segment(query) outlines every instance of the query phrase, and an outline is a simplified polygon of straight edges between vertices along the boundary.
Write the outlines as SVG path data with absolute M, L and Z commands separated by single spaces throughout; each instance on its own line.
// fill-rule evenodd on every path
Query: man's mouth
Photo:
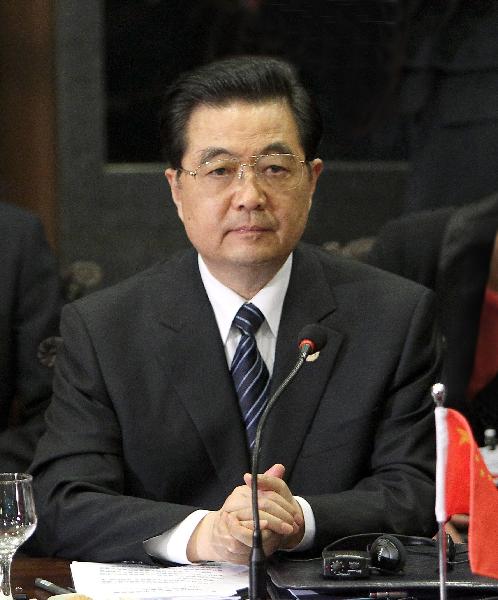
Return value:
M 252 226 L 244 226 L 236 227 L 231 230 L 232 232 L 241 233 L 255 233 L 269 231 L 270 229 L 269 227 L 259 226 L 254 225 Z

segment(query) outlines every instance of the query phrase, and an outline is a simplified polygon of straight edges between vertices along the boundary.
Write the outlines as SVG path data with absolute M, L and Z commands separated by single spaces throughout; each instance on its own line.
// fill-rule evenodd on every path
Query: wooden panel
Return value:
M 43 221 L 49 241 L 55 247 L 57 236 L 57 224 L 55 154 L 55 112 L 53 46 L 53 0 L 31 0 L 27 2 L 15 0 L 1 0 L 0 5 L 0 70 L 1 74 L 0 101 L 0 161 L 1 183 L 0 194 L 2 198 L 20 205 L 38 214 Z

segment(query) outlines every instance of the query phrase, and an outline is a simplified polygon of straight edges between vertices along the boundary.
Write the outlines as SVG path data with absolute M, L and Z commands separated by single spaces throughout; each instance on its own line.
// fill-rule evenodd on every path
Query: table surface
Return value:
M 70 569 L 70 560 L 55 558 L 41 558 L 31 557 L 21 554 L 17 554 L 14 559 L 12 569 L 12 592 L 16 593 L 21 591 L 27 594 L 30 599 L 34 598 L 38 600 L 47 600 L 52 594 L 35 587 L 34 582 L 36 577 L 41 577 L 63 587 L 68 587 L 72 586 L 72 581 Z M 477 593 L 473 595 L 465 595 L 465 597 L 451 596 L 452 600 L 469 600 L 472 598 L 482 598 L 490 595 Z M 275 590 L 277 595 L 270 594 L 272 598 L 283 598 L 282 590 Z M 435 593 L 422 597 L 439 598 L 439 594 Z M 22 588 L 22 590 L 15 590 L 16 586 Z M 327 598 L 325 594 L 322 598 Z
M 70 570 L 70 561 L 56 558 L 39 558 L 31 557 L 21 554 L 19 554 L 14 557 L 12 568 L 11 579 L 12 594 L 22 591 L 15 588 L 20 586 L 23 592 L 27 594 L 29 598 L 35 598 L 39 600 L 46 600 L 51 594 L 35 587 L 34 582 L 36 577 L 40 577 L 48 580 L 62 587 L 72 586 L 72 582 Z

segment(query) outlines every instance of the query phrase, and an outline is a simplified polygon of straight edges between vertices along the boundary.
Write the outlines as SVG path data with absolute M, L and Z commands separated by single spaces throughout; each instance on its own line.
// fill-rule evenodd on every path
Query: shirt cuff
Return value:
M 171 529 L 159 535 L 144 541 L 144 550 L 151 556 L 164 560 L 180 564 L 193 564 L 187 558 L 187 548 L 188 542 L 192 534 L 199 523 L 209 511 L 205 510 L 196 510 L 177 525 Z
M 294 499 L 300 504 L 304 518 L 304 535 L 298 545 L 287 551 L 290 552 L 299 552 L 307 550 L 311 548 L 315 539 L 316 527 L 314 515 L 313 511 L 309 503 L 303 498 L 298 496 L 294 496 Z

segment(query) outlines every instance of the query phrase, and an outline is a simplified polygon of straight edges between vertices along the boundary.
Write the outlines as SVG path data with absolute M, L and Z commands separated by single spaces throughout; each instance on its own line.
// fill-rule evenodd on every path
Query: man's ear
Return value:
M 317 181 L 319 177 L 323 170 L 324 166 L 323 161 L 318 158 L 311 161 L 311 175 L 313 183 L 313 191 L 314 193 L 316 187 Z
M 181 183 L 177 175 L 177 170 L 168 167 L 165 171 L 165 176 L 169 184 L 171 192 L 172 197 L 176 207 L 179 218 L 183 221 L 182 196 L 182 188 Z
M 317 158 L 310 162 L 310 191 L 309 204 L 311 208 L 311 206 L 313 197 L 316 187 L 318 179 L 323 170 L 324 165 L 322 160 Z

